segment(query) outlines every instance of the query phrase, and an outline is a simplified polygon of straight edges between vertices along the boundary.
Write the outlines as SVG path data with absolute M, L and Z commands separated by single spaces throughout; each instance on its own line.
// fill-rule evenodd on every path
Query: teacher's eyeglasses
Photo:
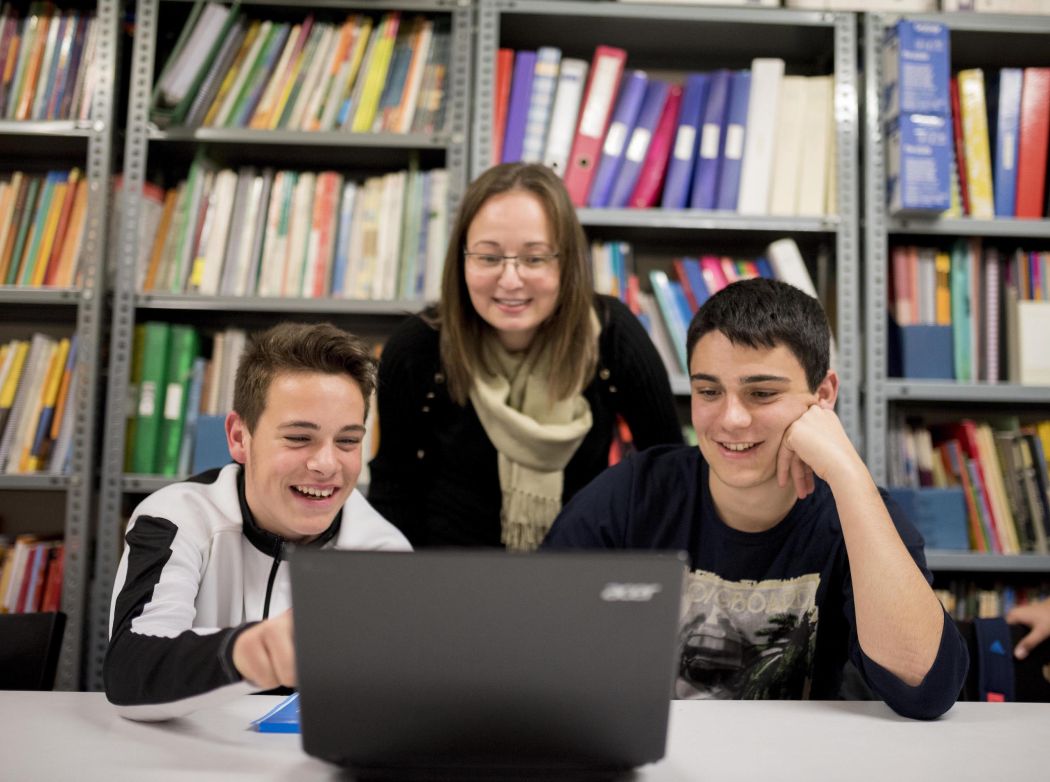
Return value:
M 558 253 L 530 253 L 522 255 L 503 255 L 492 253 L 464 251 L 467 267 L 476 275 L 491 276 L 498 276 L 502 274 L 507 263 L 513 264 L 519 277 L 523 279 L 531 279 L 543 277 L 556 267 Z

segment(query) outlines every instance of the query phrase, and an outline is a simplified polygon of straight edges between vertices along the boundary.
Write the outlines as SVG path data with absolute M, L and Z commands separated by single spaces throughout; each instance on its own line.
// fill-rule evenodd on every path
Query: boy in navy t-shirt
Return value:
M 732 284 L 710 298 L 691 321 L 687 339 L 691 387 L 691 412 L 699 447 L 653 447 L 604 472 L 565 506 L 544 542 L 545 548 L 584 547 L 685 550 L 692 560 L 681 634 L 682 649 L 675 694 L 683 698 L 839 698 L 844 666 L 850 659 L 873 692 L 903 716 L 934 719 L 953 705 L 965 680 L 968 658 L 963 640 L 932 591 L 920 534 L 873 481 L 833 410 L 840 380 L 829 367 L 830 333 L 826 317 L 818 301 L 786 283 L 756 278 Z

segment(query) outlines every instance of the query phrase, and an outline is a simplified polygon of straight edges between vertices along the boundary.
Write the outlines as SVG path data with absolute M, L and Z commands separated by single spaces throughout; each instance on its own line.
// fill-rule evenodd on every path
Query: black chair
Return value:
M 61 612 L 0 615 L 0 690 L 52 690 L 67 617 Z
M 1004 635 L 1008 631 L 1010 640 L 1007 650 L 981 648 L 973 622 L 968 620 L 957 620 L 957 625 L 966 642 L 970 657 L 970 666 L 966 681 L 959 699 L 966 701 L 982 700 L 980 690 L 980 673 L 982 664 L 986 664 L 992 655 L 998 656 L 1000 661 L 1007 660 L 1012 667 L 1014 692 L 1012 700 L 1020 702 L 1050 702 L 1050 641 L 1045 642 L 1030 652 L 1029 656 L 1023 660 L 1013 659 L 1013 649 L 1017 642 L 1028 633 L 1028 628 L 1019 624 L 1006 626 L 1005 619 L 994 620 L 1001 623 Z

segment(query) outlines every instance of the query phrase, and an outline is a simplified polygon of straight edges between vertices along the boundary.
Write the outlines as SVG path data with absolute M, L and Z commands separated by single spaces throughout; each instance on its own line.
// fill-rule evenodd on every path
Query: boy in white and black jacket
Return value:
M 682 648 L 675 694 L 684 698 L 837 698 L 848 658 L 872 690 L 902 716 L 932 719 L 952 707 L 966 678 L 968 659 L 963 639 L 931 590 L 921 536 L 899 509 L 876 486 L 833 411 L 839 380 L 829 365 L 830 335 L 826 317 L 818 301 L 783 282 L 758 279 L 731 284 L 710 298 L 693 319 L 688 335 L 692 419 L 700 447 L 657 447 L 635 455 L 600 475 L 565 506 L 543 543 L 545 548 L 573 547 L 684 550 L 692 560 L 681 632 Z
M 284 551 L 287 544 L 358 549 L 411 550 L 406 538 L 374 510 L 355 487 L 361 464 L 361 448 L 367 404 L 375 384 L 375 364 L 363 342 L 331 325 L 281 324 L 254 338 L 240 361 L 235 381 L 234 410 L 226 419 L 227 442 L 235 463 L 159 490 L 138 505 L 129 522 L 111 603 L 110 642 L 103 670 L 106 695 L 129 719 L 160 720 L 182 715 L 207 703 L 252 691 L 296 684 L 289 577 Z

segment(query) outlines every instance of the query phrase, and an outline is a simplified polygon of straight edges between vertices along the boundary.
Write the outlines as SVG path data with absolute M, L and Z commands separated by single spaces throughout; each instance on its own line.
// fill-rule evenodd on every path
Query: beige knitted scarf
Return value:
M 476 372 L 470 398 L 486 433 L 498 452 L 498 470 L 502 496 L 501 519 L 501 540 L 508 550 L 534 550 L 539 546 L 561 508 L 565 467 L 592 426 L 592 412 L 579 387 L 567 399 L 555 400 L 550 393 L 550 350 L 535 343 L 524 353 L 509 353 L 492 334 L 484 346 L 490 366 L 498 371 L 491 375 L 482 369 Z M 591 328 L 596 345 L 601 323 L 591 310 Z

